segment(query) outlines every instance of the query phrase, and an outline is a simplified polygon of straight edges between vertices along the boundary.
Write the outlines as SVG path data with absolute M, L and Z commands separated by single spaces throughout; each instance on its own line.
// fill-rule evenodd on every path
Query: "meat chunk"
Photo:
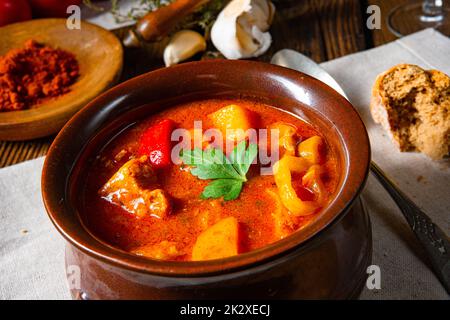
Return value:
M 158 189 L 156 176 L 148 160 L 148 156 L 143 156 L 137 159 L 132 159 L 125 163 L 98 192 L 101 196 L 110 202 L 121 206 L 128 211 L 140 217 L 149 216 L 160 218 L 167 216 L 170 211 L 170 203 L 166 194 L 162 189 Z
M 134 254 L 160 260 L 174 260 L 184 254 L 178 250 L 175 242 L 165 240 L 159 243 L 151 245 L 145 245 L 130 251 Z

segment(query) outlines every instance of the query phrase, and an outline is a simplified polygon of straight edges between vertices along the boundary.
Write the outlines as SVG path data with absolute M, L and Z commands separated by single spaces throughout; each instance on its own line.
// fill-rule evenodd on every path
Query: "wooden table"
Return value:
M 383 0 L 278 0 L 277 5 L 277 14 L 271 32 L 273 39 L 273 43 L 268 53 L 258 60 L 269 61 L 274 52 L 284 48 L 290 48 L 302 52 L 318 62 L 326 61 L 386 43 L 397 39 L 389 31 L 385 23 L 386 16 L 391 9 L 403 1 Z M 45 155 L 54 137 L 48 137 L 29 141 L 20 141 L 16 142 L 0 141 L 0 168 Z M 142 49 L 126 49 L 122 81 L 163 66 L 162 53 L 164 47 L 162 43 L 149 45 Z M 370 30 L 366 28 L 367 8 L 371 3 L 381 6 L 382 24 L 381 30 Z M 114 31 L 120 38 L 124 30 Z

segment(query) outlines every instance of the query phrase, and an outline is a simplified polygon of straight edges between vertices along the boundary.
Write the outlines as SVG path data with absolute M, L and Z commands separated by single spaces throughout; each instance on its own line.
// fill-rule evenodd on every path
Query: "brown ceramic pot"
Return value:
M 370 151 L 368 136 L 362 121 L 350 103 L 325 84 L 301 73 L 268 64 L 244 61 L 204 61 L 184 64 L 159 70 L 137 77 L 119 85 L 98 97 L 73 117 L 62 130 L 49 150 L 43 170 L 42 187 L 44 202 L 50 218 L 58 230 L 67 239 L 66 264 L 79 266 L 81 273 L 80 287 L 72 290 L 73 297 L 87 299 L 151 299 L 268 298 L 347 298 L 357 296 L 365 281 L 367 267 L 371 258 L 372 243 L 369 219 L 358 198 L 368 174 Z M 304 119 L 320 130 L 336 153 L 341 170 L 341 176 L 337 190 L 330 203 L 318 216 L 314 222 L 284 239 L 263 248 L 226 259 L 198 262 L 157 261 L 133 255 L 111 246 L 94 236 L 85 228 L 78 212 L 77 199 L 89 163 L 109 139 L 129 125 L 164 108 L 189 101 L 217 97 L 253 99 L 285 110 Z

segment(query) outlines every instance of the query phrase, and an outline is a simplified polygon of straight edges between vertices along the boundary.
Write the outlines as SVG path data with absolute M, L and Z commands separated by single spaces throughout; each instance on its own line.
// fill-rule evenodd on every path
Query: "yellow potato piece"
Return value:
M 284 206 L 281 202 L 281 200 L 277 190 L 271 189 L 266 189 L 266 191 L 273 200 L 275 204 L 275 209 L 271 214 L 274 221 L 274 233 L 277 240 L 282 239 L 290 235 L 295 229 L 296 224 L 294 220 L 296 219 Z
M 218 259 L 233 256 L 239 254 L 239 224 L 236 218 L 232 217 L 223 219 L 207 229 L 199 235 L 193 248 L 192 255 L 192 260 L 196 261 Z
M 247 136 L 246 131 L 250 129 L 257 129 L 259 122 L 259 116 L 258 114 L 243 107 L 232 104 L 224 107 L 209 115 L 209 117 L 212 121 L 214 126 L 221 131 L 223 135 L 227 140 L 238 141 L 245 139 Z

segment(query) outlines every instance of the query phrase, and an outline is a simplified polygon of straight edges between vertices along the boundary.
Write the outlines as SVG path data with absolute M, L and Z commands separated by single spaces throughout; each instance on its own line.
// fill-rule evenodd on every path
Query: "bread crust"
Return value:
M 450 118 L 450 78 L 445 74 L 437 70 L 425 70 L 416 65 L 404 64 L 399 64 L 378 75 L 373 87 L 370 105 L 371 114 L 375 122 L 382 125 L 400 151 L 418 151 L 424 153 L 433 159 L 441 159 L 449 153 Z

